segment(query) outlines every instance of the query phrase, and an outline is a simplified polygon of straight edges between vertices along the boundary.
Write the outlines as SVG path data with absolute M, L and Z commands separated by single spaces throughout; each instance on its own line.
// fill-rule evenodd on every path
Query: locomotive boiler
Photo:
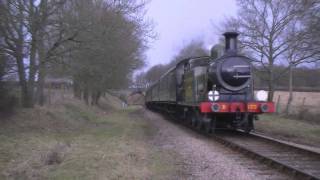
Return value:
M 267 92 L 263 91 L 259 91 L 255 92 L 253 79 L 252 62 L 250 58 L 240 54 L 237 47 L 237 39 L 238 33 L 234 32 L 224 32 L 225 40 L 225 47 L 224 54 L 220 57 L 215 58 L 211 56 L 193 57 L 181 60 L 177 65 L 166 72 L 160 79 L 147 89 L 146 94 L 146 107 L 155 110 L 167 113 L 182 121 L 190 124 L 209 133 L 219 129 L 242 129 L 249 133 L 254 127 L 253 121 L 257 119 L 257 115 L 263 113 L 270 113 L 274 112 L 274 102 L 267 102 Z

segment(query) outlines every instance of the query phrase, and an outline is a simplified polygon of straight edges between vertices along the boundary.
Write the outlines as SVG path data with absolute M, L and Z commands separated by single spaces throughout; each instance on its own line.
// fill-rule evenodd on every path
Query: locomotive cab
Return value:
M 207 84 L 206 86 L 207 78 L 207 69 L 210 58 L 209 56 L 203 56 L 205 57 L 190 58 L 182 61 L 177 65 L 176 72 L 177 84 L 178 88 L 177 93 L 178 100 L 177 101 L 181 103 L 191 103 L 198 102 L 206 100 L 206 92 Z

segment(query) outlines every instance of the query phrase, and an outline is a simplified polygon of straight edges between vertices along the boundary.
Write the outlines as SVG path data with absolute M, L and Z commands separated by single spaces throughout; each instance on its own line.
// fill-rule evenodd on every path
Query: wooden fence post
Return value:
M 280 114 L 281 110 L 280 105 L 281 96 L 279 94 L 278 97 L 276 105 L 276 113 L 279 114 Z
M 304 97 L 302 103 L 302 107 L 301 105 L 302 109 L 306 109 L 304 107 L 305 105 L 306 97 Z

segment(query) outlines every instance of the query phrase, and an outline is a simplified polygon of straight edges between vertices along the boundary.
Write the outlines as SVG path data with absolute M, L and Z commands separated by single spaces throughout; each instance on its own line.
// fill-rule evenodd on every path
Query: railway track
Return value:
M 210 137 L 226 146 L 231 148 L 255 160 L 257 160 L 264 164 L 266 164 L 270 167 L 286 174 L 294 179 L 320 180 L 320 153 L 310 150 L 292 145 L 288 143 L 284 142 L 254 133 L 248 134 L 240 130 L 238 131 L 218 131 L 213 134 L 208 134 L 189 124 L 184 123 L 180 124 L 179 120 L 174 117 L 170 115 L 165 118 L 170 119 L 179 124 L 187 127 L 196 131 L 201 134 L 205 136 Z
M 255 134 L 248 134 L 241 132 L 220 132 L 213 135 L 212 136 L 215 140 L 244 154 L 259 161 L 267 164 L 272 167 L 277 169 L 295 178 L 300 179 L 309 179 L 311 180 L 320 179 L 320 153 L 318 153 L 287 144 L 270 138 Z

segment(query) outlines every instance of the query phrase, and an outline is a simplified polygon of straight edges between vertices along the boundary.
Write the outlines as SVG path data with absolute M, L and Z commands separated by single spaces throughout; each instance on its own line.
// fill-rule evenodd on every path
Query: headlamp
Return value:
M 256 92 L 255 95 L 255 99 L 258 101 L 267 101 L 268 97 L 268 93 L 267 92 L 263 90 L 260 90 Z
M 216 91 L 209 91 L 208 94 L 208 99 L 211 101 L 215 101 L 219 100 L 219 92 L 215 90 Z

